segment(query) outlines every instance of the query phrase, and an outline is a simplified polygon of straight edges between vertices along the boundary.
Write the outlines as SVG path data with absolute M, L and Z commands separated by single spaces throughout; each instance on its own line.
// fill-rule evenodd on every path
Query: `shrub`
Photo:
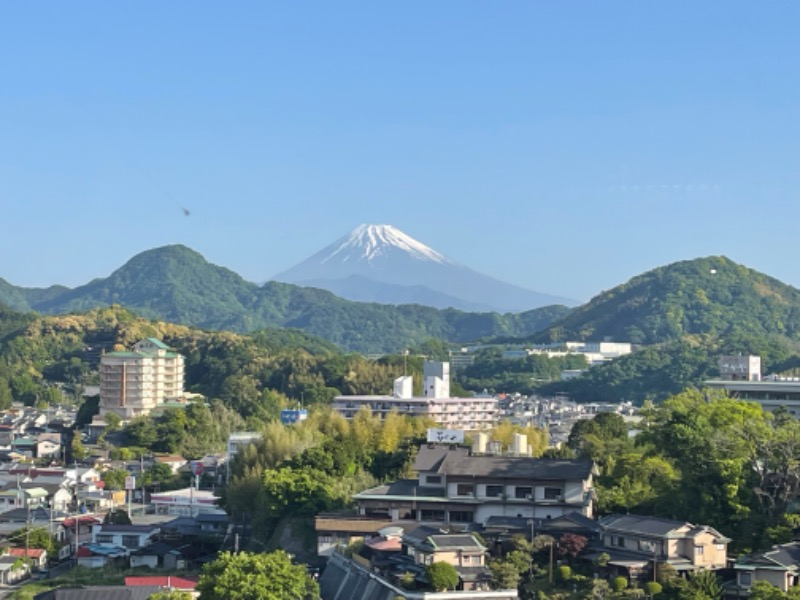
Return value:
M 570 566 L 566 565 L 558 566 L 557 576 L 559 581 L 565 582 L 570 580 L 572 577 L 572 570 Z
M 650 581 L 645 584 L 644 589 L 647 594 L 652 596 L 658 594 L 662 592 L 662 585 L 659 583 L 654 581 Z
M 612 589 L 616 592 L 620 592 L 628 586 L 628 582 L 626 578 L 622 576 L 617 576 L 612 581 Z

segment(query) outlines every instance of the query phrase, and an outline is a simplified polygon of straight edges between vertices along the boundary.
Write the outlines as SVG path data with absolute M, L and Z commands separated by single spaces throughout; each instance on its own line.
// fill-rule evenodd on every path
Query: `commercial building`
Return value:
M 112 412 L 127 421 L 137 416 L 149 414 L 153 409 L 167 401 L 179 398 L 184 394 L 184 357 L 177 353 L 170 351 L 169 347 L 156 338 L 149 338 L 136 343 L 131 351 L 106 353 L 102 355 L 100 363 L 100 417 Z
M 758 403 L 766 410 L 771 411 L 784 408 L 795 417 L 800 417 L 800 378 L 794 377 L 762 376 L 761 369 L 761 360 L 759 356 L 723 356 L 719 358 L 720 372 L 720 378 L 706 381 L 705 385 L 710 388 L 726 390 L 731 397 Z
M 360 409 L 367 408 L 374 414 L 383 419 L 392 411 L 411 416 L 429 417 L 438 427 L 473 431 L 492 428 L 496 425 L 498 414 L 497 399 L 490 396 L 480 396 L 465 398 L 450 398 L 450 363 L 425 361 L 423 373 L 422 396 L 413 396 L 413 380 L 411 376 L 400 377 L 395 380 L 393 395 L 345 395 L 336 397 L 332 405 L 334 410 L 351 420 Z

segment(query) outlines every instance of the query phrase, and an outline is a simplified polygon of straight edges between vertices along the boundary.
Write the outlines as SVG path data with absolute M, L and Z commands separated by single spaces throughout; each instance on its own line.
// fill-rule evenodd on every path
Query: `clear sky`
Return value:
M 800 287 L 797 251 L 800 207 L 800 1 L 573 1 L 241 2 L 87 1 L 67 2 L 0 2 L 0 276 L 17 286 L 78 285 L 109 274 L 141 250 L 180 242 L 253 281 L 262 281 L 300 261 L 362 223 L 389 223 L 470 267 L 535 290 L 584 300 L 645 270 L 678 260 L 720 253 Z

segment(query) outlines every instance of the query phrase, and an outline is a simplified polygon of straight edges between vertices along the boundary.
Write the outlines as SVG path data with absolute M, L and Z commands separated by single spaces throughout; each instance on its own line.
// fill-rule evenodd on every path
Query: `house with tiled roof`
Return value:
M 33 566 L 38 569 L 45 568 L 47 563 L 47 552 L 45 549 L 35 548 L 8 548 L 8 555 L 20 558 L 26 558 L 33 563 Z
M 457 533 L 453 534 L 424 526 L 405 533 L 402 538 L 402 548 L 404 555 L 410 558 L 413 565 L 417 566 L 417 577 L 425 582 L 425 567 L 436 562 L 445 562 L 456 568 L 460 581 L 458 590 L 472 590 L 488 586 L 491 575 L 486 563 L 487 548 L 470 533 Z
M 742 557 L 733 565 L 737 575 L 736 583 L 743 595 L 747 595 L 755 582 L 760 581 L 765 581 L 785 592 L 791 588 L 800 584 L 800 542 L 792 542 L 787 544 L 777 545 L 766 551 Z
M 712 527 L 692 524 L 687 522 L 632 514 L 621 515 L 617 514 L 605 517 L 598 522 L 600 530 L 600 542 L 592 546 L 584 555 L 586 559 L 595 560 L 604 553 L 609 556 L 608 564 L 612 571 L 636 579 L 651 577 L 653 567 L 665 564 L 682 573 L 726 568 L 727 564 L 727 545 L 731 540 Z
M 455 525 L 459 524 L 484 523 L 492 516 L 511 516 L 523 519 L 539 519 L 554 518 L 575 511 L 589 518 L 593 515 L 595 498 L 593 480 L 596 470 L 594 464 L 588 460 L 546 459 L 521 456 L 474 454 L 467 447 L 426 445 L 420 448 L 414 467 L 418 474 L 416 479 L 403 479 L 360 492 L 353 497 L 363 516 L 387 516 L 393 521 L 411 520 L 425 523 Z

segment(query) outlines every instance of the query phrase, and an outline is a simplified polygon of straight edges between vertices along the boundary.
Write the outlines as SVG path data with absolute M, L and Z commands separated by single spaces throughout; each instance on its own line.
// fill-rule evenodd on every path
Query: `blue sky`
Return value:
M 68 2 L 0 3 L 0 276 L 17 285 L 79 284 L 107 275 L 141 250 L 182 243 L 251 280 L 262 281 L 300 261 L 362 223 L 390 223 L 458 261 L 502 279 L 537 290 L 584 300 L 645 270 L 678 260 L 720 253 L 800 287 L 795 247 L 800 219 L 800 2 L 790 1 L 458 2 Z

